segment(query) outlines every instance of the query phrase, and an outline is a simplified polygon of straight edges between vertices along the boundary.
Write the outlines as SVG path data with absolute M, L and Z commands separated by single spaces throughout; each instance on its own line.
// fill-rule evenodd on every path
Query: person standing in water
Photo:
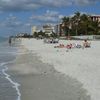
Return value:
M 11 38 L 11 37 L 9 37 L 9 42 L 8 40 L 9 44 L 10 46 L 12 41 Z

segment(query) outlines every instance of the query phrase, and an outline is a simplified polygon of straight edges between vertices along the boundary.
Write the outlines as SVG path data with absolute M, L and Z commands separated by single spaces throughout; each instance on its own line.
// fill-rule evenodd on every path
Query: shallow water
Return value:
M 14 86 L 16 85 L 11 83 L 14 81 L 11 79 L 10 75 L 7 74 L 7 69 L 8 71 L 7 64 L 8 63 L 9 63 L 13 61 L 16 57 L 17 47 L 9 46 L 7 42 L 7 40 L 6 42 L 4 38 L 4 42 L 2 38 L 2 43 L 0 40 L 0 100 L 17 100 L 18 96 L 16 89 Z

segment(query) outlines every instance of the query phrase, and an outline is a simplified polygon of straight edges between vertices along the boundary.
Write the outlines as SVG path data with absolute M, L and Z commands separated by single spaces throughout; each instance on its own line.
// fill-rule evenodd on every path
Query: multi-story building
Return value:
M 58 24 L 56 26 L 56 34 L 60 36 L 64 36 L 63 28 L 62 27 L 62 23 Z
M 100 15 L 92 15 L 90 16 L 93 21 L 97 21 L 100 22 Z
M 58 24 L 56 26 L 56 33 L 60 36 L 65 36 L 64 28 L 64 24 L 62 23 Z
M 32 26 L 31 31 L 31 33 L 33 36 L 36 31 L 37 33 L 37 27 L 36 26 Z
M 43 32 L 44 32 L 49 35 L 53 33 L 54 32 L 55 32 L 54 26 L 52 25 L 44 25 L 43 28 Z

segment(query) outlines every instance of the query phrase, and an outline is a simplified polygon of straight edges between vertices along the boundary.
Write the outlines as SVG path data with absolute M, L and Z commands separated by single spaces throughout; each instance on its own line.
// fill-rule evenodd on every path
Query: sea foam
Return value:
M 3 67 L 2 72 L 5 76 L 5 77 L 13 86 L 11 87 L 15 88 L 18 96 L 16 100 L 21 100 L 21 94 L 19 88 L 20 84 L 12 80 L 10 75 L 8 74 L 7 73 L 8 67 L 6 65 L 11 62 L 7 62 L 9 63 L 1 63 L 0 66 Z

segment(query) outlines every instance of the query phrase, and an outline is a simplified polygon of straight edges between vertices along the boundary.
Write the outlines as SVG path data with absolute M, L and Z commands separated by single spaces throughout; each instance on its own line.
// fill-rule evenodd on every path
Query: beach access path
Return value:
M 32 52 L 35 52 L 40 58 L 42 62 L 47 63 L 54 66 L 54 67 L 57 71 L 76 79 L 82 83 L 83 84 L 83 88 L 85 88 L 88 92 L 91 97 L 91 100 L 99 100 L 100 96 L 100 41 L 91 41 L 91 48 L 83 48 L 85 49 L 79 48 L 81 49 L 75 48 L 67 51 L 67 49 L 65 48 L 55 48 L 53 47 L 59 44 L 47 44 L 43 43 L 43 40 L 29 39 L 22 39 L 22 45 L 23 45 L 29 50 Z M 64 40 L 60 40 L 59 42 L 64 44 L 73 43 L 77 43 L 82 44 L 82 41 Z

